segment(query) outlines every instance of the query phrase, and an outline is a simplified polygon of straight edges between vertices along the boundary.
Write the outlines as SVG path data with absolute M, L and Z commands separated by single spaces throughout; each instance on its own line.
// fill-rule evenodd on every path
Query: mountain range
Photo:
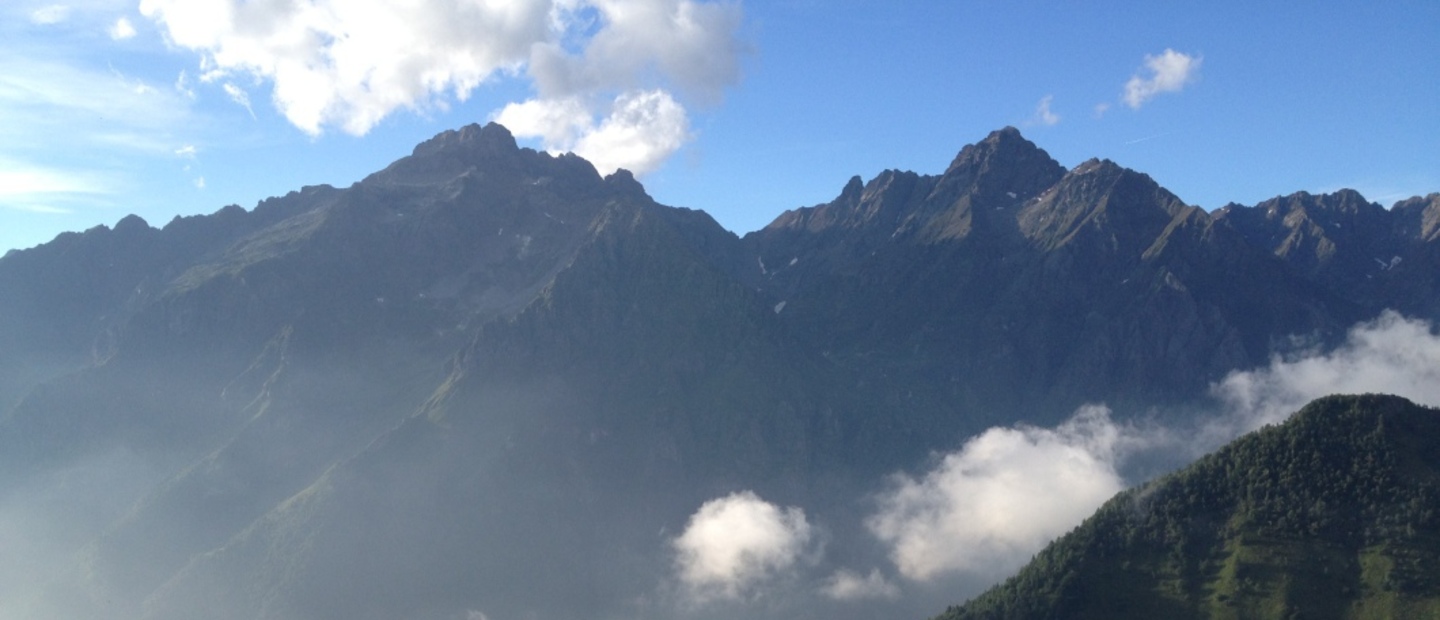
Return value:
M 1067 169 L 1010 127 L 963 148 L 940 176 L 889 170 L 868 181 L 852 178 L 832 202 L 785 212 L 764 229 L 736 237 L 703 212 L 657 204 L 625 170 L 603 177 L 581 157 L 523 150 L 505 128 L 491 123 L 442 133 L 348 189 L 314 185 L 245 209 L 235 206 L 154 227 L 135 216 L 0 257 L 0 516 L 14 513 L 45 569 L 14 568 L 44 587 L 8 593 L 16 617 L 171 618 L 469 618 L 666 617 L 723 613 L 677 600 L 672 543 L 695 509 L 711 499 L 744 490 L 806 511 L 829 529 L 825 558 L 869 557 L 875 549 L 845 539 L 864 530 L 865 499 L 896 471 L 913 471 L 992 425 L 1057 425 L 1084 403 L 1104 402 L 1124 416 L 1178 419 L 1193 415 L 1227 374 L 1341 343 L 1350 327 L 1390 309 L 1427 322 L 1440 319 L 1440 193 L 1381 207 L 1348 190 L 1318 196 L 1302 193 L 1210 213 L 1185 203 L 1144 174 L 1098 159 Z M 742 595 L 750 617 L 867 616 L 875 611 Z M 893 602 L 900 613 L 933 614 Z

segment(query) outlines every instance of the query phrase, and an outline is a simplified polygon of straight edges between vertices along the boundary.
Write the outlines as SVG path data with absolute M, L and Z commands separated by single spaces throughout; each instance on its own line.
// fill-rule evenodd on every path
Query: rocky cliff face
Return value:
M 491 124 L 442 133 L 395 163 L 348 188 L 310 187 L 256 205 L 173 221 L 158 230 L 135 217 L 0 258 L 0 506 L 81 470 L 112 491 L 90 505 L 53 555 L 74 559 L 40 607 L 59 617 L 453 617 L 480 604 L 496 617 L 564 617 L 634 608 L 670 570 L 669 538 L 699 502 L 743 488 L 809 508 L 841 527 L 861 527 L 854 502 L 887 473 L 914 465 L 993 423 L 1053 423 L 1084 402 L 1107 401 L 1123 412 L 1192 401 L 1228 371 L 1264 363 L 1295 335 L 1321 343 L 1384 306 L 1440 318 L 1435 195 L 1378 211 L 1356 195 L 1306 196 L 1209 214 L 1186 205 L 1147 176 L 1104 160 L 1066 169 L 1010 128 L 962 150 L 942 175 L 888 171 L 867 182 L 853 178 L 831 203 L 785 213 L 764 230 L 737 239 L 704 213 L 659 206 L 626 171 L 603 178 L 583 159 L 522 150 L 504 128 Z M 1376 272 L 1360 258 L 1393 246 L 1403 259 Z M 125 469 L 85 465 L 119 458 Z

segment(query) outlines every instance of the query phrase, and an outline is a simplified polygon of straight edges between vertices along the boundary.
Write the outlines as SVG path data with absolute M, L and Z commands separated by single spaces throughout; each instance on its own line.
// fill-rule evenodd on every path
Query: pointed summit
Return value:
M 1011 203 L 1030 199 L 1058 181 L 1065 175 L 1065 168 L 1033 143 L 1023 137 L 1017 129 L 1008 126 L 992 132 L 982 141 L 964 147 L 953 160 L 942 177 L 936 189 L 936 194 L 969 194 L 988 203 Z
M 964 170 L 974 170 L 978 168 L 1023 165 L 1059 168 L 1063 175 L 1063 168 L 1042 149 L 1023 137 L 1017 129 L 1010 125 L 989 134 L 986 138 L 977 143 L 965 146 L 958 154 L 944 173 L 948 175 Z

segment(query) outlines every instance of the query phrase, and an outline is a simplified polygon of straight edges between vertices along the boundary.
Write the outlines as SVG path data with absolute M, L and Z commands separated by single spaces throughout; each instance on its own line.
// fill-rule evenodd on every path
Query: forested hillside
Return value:
M 1117 496 L 1079 527 L 1044 550 L 1015 577 L 965 605 L 948 610 L 940 620 L 1060 618 L 1431 618 L 1440 616 L 1440 411 L 1417 406 L 1396 396 L 1333 396 L 1313 402 L 1284 424 L 1256 432 L 1178 472 Z

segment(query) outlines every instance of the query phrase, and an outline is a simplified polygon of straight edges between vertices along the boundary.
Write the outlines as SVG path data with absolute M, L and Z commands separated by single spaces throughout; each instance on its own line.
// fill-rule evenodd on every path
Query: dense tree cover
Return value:
M 964 605 L 948 609 L 939 620 L 982 618 L 1369 618 L 1440 617 L 1440 412 L 1391 395 L 1331 396 L 1311 403 L 1283 424 L 1252 433 L 1180 471 L 1114 497 L 1083 524 L 1042 551 L 1016 576 Z

